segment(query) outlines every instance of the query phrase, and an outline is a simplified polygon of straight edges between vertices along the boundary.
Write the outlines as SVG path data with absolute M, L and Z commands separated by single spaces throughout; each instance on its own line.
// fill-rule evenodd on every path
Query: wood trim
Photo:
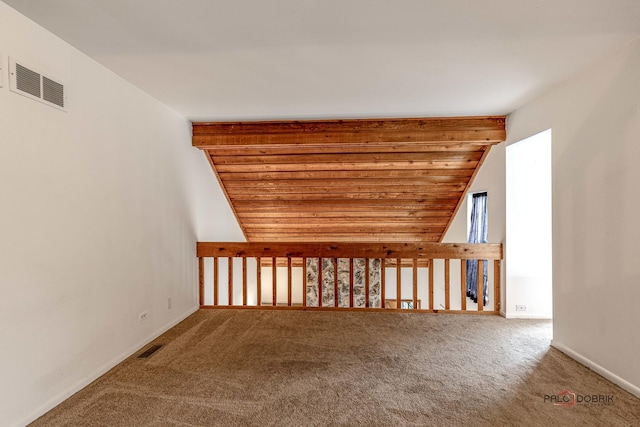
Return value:
M 233 279 L 233 258 L 228 256 L 228 305 L 233 305 L 233 284 L 234 286 Z
M 462 310 L 466 310 L 466 306 L 467 294 L 466 289 L 467 271 L 466 264 L 467 264 L 466 260 L 460 260 L 461 266 L 460 285 L 461 289 L 461 308 Z
M 401 302 L 402 300 L 402 289 L 401 270 L 402 262 L 400 258 L 396 259 L 396 300 Z M 396 304 L 396 308 L 397 310 L 401 310 L 402 309 L 401 304 Z
M 448 310 L 450 309 L 450 259 L 444 259 L 444 289 L 445 305 L 445 309 Z
M 354 290 L 354 263 L 353 258 L 349 258 L 349 273 L 350 271 L 349 278 L 350 293 L 349 300 L 349 307 L 354 307 L 354 300 L 353 296 Z
M 256 284 L 257 290 L 256 288 L 257 297 L 256 295 L 257 301 L 256 299 L 257 306 L 261 306 L 262 304 L 262 281 L 261 258 L 257 257 L 256 260 L 257 267 L 256 268 Z
M 310 311 L 332 311 L 355 312 L 367 312 L 390 313 L 397 313 L 397 309 L 369 308 L 363 308 L 336 307 L 292 306 L 290 307 L 285 305 L 271 306 L 217 306 L 206 305 L 199 307 L 202 309 L 226 309 L 249 310 L 287 310 Z M 496 315 L 500 313 L 494 311 L 484 311 L 482 312 L 472 311 L 450 310 L 418 309 L 410 312 L 415 313 L 425 313 L 460 314 L 483 315 Z
M 473 244 L 439 243 L 426 242 L 422 243 L 335 243 L 271 242 L 197 242 L 197 257 L 229 256 L 236 257 L 295 257 L 352 258 L 397 258 L 440 259 L 502 259 L 502 244 Z
M 292 260 L 289 256 L 289 258 L 287 258 L 287 267 L 288 285 L 288 289 L 287 302 L 290 307 L 292 304 Z
M 484 269 L 484 264 L 483 260 L 479 259 L 477 260 L 478 264 L 477 289 L 477 307 L 478 311 L 483 311 L 484 309 Z
M 199 282 L 199 303 L 201 306 L 204 305 L 204 258 L 200 257 L 198 259 Z
M 429 294 L 429 309 L 434 311 L 434 260 L 430 258 L 429 263 L 428 272 Z
M 396 142 L 470 142 L 486 144 L 494 144 L 503 141 L 506 137 L 504 116 L 487 116 L 481 117 L 414 118 L 404 119 L 395 118 L 295 121 L 227 122 L 193 122 L 193 145 L 201 149 L 208 149 L 220 146 L 247 145 L 296 145 L 341 143 L 360 144 L 368 144 Z
M 413 309 L 418 309 L 417 305 L 418 297 L 417 299 L 418 287 L 418 260 L 414 258 L 412 267 L 413 273 L 413 282 L 412 299 Z
M 247 304 L 247 258 L 243 257 L 242 260 L 242 283 L 243 291 L 242 304 L 246 306 Z
M 500 312 L 501 308 L 501 260 L 494 260 L 494 311 Z
M 365 258 L 365 307 L 369 308 L 370 306 L 370 266 L 369 264 L 370 260 L 369 258 Z
M 339 302 L 338 281 L 338 260 L 337 258 L 333 258 L 333 268 L 334 290 L 334 305 L 335 307 L 339 307 Z
M 272 306 L 276 306 L 277 304 L 277 269 L 276 258 L 272 256 Z
M 214 305 L 217 306 L 219 305 L 219 258 L 214 256 L 213 261 L 213 274 L 214 290 L 213 289 L 214 296 L 213 294 Z
M 386 259 L 382 257 L 381 262 L 381 309 L 385 309 L 386 287 Z
M 303 306 L 306 307 L 307 305 L 307 285 L 308 287 L 307 278 L 307 258 L 305 257 L 303 258 L 302 259 L 302 273 L 303 279 L 302 277 L 303 295 Z

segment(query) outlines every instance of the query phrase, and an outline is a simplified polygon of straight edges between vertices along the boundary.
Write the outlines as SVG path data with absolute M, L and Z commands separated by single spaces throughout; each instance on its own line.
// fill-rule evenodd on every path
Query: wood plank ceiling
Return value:
M 470 185 L 492 146 L 505 140 L 505 117 L 484 117 L 387 119 L 268 122 L 235 122 L 193 123 L 193 145 L 204 151 L 224 191 L 248 241 L 331 242 L 438 242 L 442 240 Z

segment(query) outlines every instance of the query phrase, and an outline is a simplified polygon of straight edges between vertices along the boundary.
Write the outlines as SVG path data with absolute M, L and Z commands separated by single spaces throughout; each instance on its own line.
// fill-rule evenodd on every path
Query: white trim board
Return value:
M 562 352 L 573 359 L 592 370 L 623 389 L 640 398 L 640 387 L 634 385 L 601 366 L 561 343 L 554 340 L 551 341 L 551 346 Z
M 150 342 L 179 323 L 198 310 L 199 306 L 195 305 L 180 316 L 146 338 L 135 344 L 111 360 L 99 367 L 93 374 L 88 376 L 71 387 L 67 390 L 55 396 L 15 423 L 9 427 L 20 427 L 25 426 L 34 421 L 64 401 L 96 380 L 117 365 L 134 354 L 145 346 Z

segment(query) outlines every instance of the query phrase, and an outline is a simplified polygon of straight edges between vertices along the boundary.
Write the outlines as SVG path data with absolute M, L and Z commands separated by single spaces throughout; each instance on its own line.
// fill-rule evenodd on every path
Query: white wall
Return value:
M 640 344 L 637 327 L 640 322 L 640 311 L 637 307 L 640 300 L 640 271 L 638 267 L 638 243 L 640 239 L 640 186 L 640 169 L 637 162 L 640 154 L 640 38 L 600 61 L 509 116 L 507 132 L 510 144 L 549 128 L 553 131 L 552 157 L 553 265 L 554 345 L 640 396 Z
M 505 256 L 509 259 L 506 270 L 507 290 L 504 309 L 507 318 L 552 318 L 552 229 L 551 192 L 551 130 L 547 130 L 517 143 L 506 147 L 506 236 L 508 243 Z M 526 310 L 516 311 L 516 305 L 524 306 Z
M 69 110 L 67 114 L 9 91 L 5 73 L 5 86 L 0 89 L 0 343 L 0 425 L 25 425 L 197 308 L 197 268 L 195 245 L 196 239 L 243 240 L 237 226 L 202 154 L 190 146 L 190 124 L 178 115 L 0 2 L 0 58 L 5 72 L 9 55 L 66 83 L 69 94 Z M 147 310 L 148 319 L 141 323 L 138 314 Z M 172 308 L 168 310 L 168 298 L 172 298 Z

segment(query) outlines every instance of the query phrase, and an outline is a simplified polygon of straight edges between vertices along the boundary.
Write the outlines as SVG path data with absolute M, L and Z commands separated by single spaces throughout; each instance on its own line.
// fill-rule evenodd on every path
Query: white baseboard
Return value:
M 551 341 L 551 346 L 557 349 L 578 362 L 589 368 L 620 387 L 634 395 L 640 398 L 640 387 L 634 385 L 601 366 L 561 343 L 554 340 Z
M 106 363 L 96 369 L 92 374 L 87 376 L 71 387 L 67 390 L 53 397 L 26 416 L 12 424 L 10 427 L 22 427 L 27 425 L 46 413 L 61 403 L 72 395 L 84 388 L 127 358 L 134 354 L 150 342 L 188 317 L 200 308 L 196 305 L 188 310 L 180 316 L 147 337 L 143 339 Z
M 518 313 L 505 313 L 505 317 L 508 319 L 538 319 L 551 320 L 552 318 L 551 316 L 547 314 L 538 313 L 516 312 Z

